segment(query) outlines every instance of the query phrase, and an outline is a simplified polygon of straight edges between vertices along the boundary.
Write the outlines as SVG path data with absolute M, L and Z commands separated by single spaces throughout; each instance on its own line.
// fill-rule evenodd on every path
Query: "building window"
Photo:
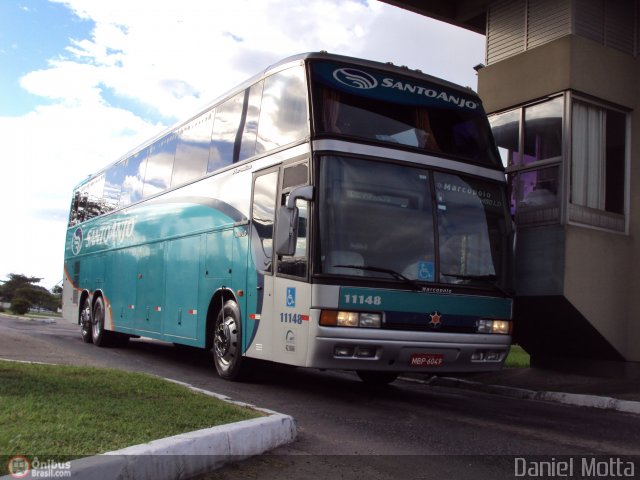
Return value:
M 508 178 L 510 190 L 511 212 L 519 226 L 567 222 L 624 232 L 625 225 L 628 143 L 628 114 L 621 110 L 581 98 L 571 91 L 554 98 L 490 116 L 490 123 Z M 563 168 L 563 151 L 567 151 L 567 168 Z M 569 177 L 562 181 L 563 170 Z M 561 206 L 566 207 L 561 218 Z M 568 117 L 564 118 L 565 104 Z
M 625 113 L 575 99 L 572 104 L 572 128 L 571 173 L 570 220 L 605 228 L 624 230 L 626 167 L 626 145 L 627 117 Z M 619 215 L 617 223 L 615 217 L 607 214 Z
M 560 96 L 549 100 L 491 116 L 490 121 L 494 136 L 509 179 L 511 212 L 519 225 L 533 225 L 560 222 L 560 213 L 559 188 L 561 184 L 562 144 L 564 97 Z

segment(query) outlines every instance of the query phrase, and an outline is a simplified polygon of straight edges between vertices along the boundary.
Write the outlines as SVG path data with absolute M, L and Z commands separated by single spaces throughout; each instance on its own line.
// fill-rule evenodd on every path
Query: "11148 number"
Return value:
M 344 296 L 346 304 L 357 305 L 371 305 L 380 306 L 382 303 L 382 299 L 380 296 L 364 295 L 355 295 L 347 294 Z

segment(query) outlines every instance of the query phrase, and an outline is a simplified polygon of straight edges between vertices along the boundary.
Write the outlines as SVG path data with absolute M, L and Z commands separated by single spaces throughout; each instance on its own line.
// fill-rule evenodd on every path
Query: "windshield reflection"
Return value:
M 458 175 L 433 172 L 423 168 L 412 168 L 379 162 L 339 157 L 324 157 L 321 164 L 319 209 L 320 223 L 321 273 L 376 278 L 392 281 L 484 285 L 495 282 L 502 273 L 501 262 L 506 239 L 503 194 L 500 185 L 466 178 Z

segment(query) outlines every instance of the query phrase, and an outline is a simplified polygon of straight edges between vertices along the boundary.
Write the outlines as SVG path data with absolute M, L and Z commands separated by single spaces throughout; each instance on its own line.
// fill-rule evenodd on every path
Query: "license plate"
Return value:
M 444 364 L 444 356 L 441 354 L 417 353 L 411 355 L 409 363 L 411 367 L 438 367 Z

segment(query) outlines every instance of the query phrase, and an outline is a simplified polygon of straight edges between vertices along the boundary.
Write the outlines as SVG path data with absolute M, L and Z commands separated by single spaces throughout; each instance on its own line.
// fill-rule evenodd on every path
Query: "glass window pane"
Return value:
M 170 185 L 177 142 L 177 134 L 171 133 L 150 146 L 150 150 L 144 179 L 143 196 L 145 198 L 160 192 L 169 188 Z
M 78 222 L 82 222 L 103 214 L 106 212 L 103 196 L 105 183 L 105 174 L 103 173 L 98 176 L 93 178 L 78 188 L 77 192 L 79 192 L 76 220 Z
M 604 156 L 605 142 L 604 134 L 605 120 L 605 111 L 598 107 L 581 102 L 575 101 L 572 107 L 572 147 L 571 170 L 571 200 L 573 204 L 601 210 L 605 207 L 604 187 L 605 173 L 605 160 Z
M 625 182 L 626 132 L 626 115 L 618 111 L 607 110 L 606 115 L 606 170 L 605 174 L 606 180 L 605 191 L 606 189 L 605 207 L 606 211 L 620 214 L 624 214 Z
M 513 214 L 515 213 L 518 224 L 548 223 L 559 220 L 559 201 L 558 192 L 560 168 L 556 166 L 552 167 L 520 172 L 510 175 L 510 182 L 512 189 L 511 205 Z
M 119 201 L 119 206 L 125 206 L 138 201 L 142 199 L 142 197 L 148 149 L 144 149 L 125 160 L 122 163 L 124 170 L 124 179 L 122 185 L 122 189 Z
M 461 157 L 470 161 L 495 166 L 499 164 L 488 121 L 478 98 L 469 91 L 454 89 L 423 79 L 410 78 L 371 69 L 365 70 L 327 62 L 316 62 L 312 64 L 315 125 L 316 132 L 364 139 L 374 142 L 410 147 L 426 151 Z
M 241 92 L 217 107 L 214 121 L 210 155 L 207 170 L 208 173 L 232 164 L 234 160 L 234 149 L 239 126 L 241 121 L 243 105 L 245 93 Z
M 259 247 L 253 250 L 256 256 L 256 269 L 263 271 L 270 271 L 272 264 L 273 236 L 273 228 L 275 220 L 275 209 L 277 188 L 278 172 L 276 171 L 256 178 L 254 188 L 254 193 L 252 214 L 253 228 L 259 240 Z
M 464 284 L 478 282 L 483 283 L 494 280 L 500 275 L 499 269 L 505 245 L 504 198 L 500 185 L 481 180 L 477 180 L 452 174 L 435 173 L 438 222 L 440 265 L 440 281 L 448 283 Z
M 520 159 L 519 145 L 520 109 L 491 116 L 489 120 L 498 150 L 504 167 L 507 167 L 520 164 Z
M 537 161 L 555 158 L 559 159 L 562 155 L 562 129 L 563 107 L 564 101 L 563 97 L 559 97 L 552 100 L 542 103 L 526 107 L 524 111 L 524 154 L 521 159 L 521 165 L 527 165 Z
M 258 132 L 257 153 L 261 153 L 304 138 L 308 135 L 307 104 L 307 91 L 303 67 L 294 67 L 270 76 L 265 80 Z
M 122 185 L 124 182 L 124 178 L 125 170 L 123 162 L 120 162 L 108 168 L 106 175 L 104 194 L 105 208 L 109 211 L 118 208 Z
M 430 282 L 435 281 L 435 261 L 433 217 L 430 182 L 430 173 L 424 169 L 339 157 L 324 157 L 321 164 L 319 199 L 321 264 L 322 273 L 373 277 L 394 282 L 393 273 L 380 272 L 380 268 L 399 273 L 411 279 Z
M 260 111 L 260 106 L 262 95 L 263 82 L 258 83 L 250 88 L 247 108 L 244 125 L 244 129 L 241 141 L 239 156 L 238 161 L 241 161 L 251 157 L 256 154 L 256 140 L 258 128 L 258 123 Z
M 190 122 L 179 130 L 178 134 L 179 136 L 171 181 L 171 186 L 178 185 L 202 176 L 206 173 L 207 169 L 213 124 L 214 111 L 209 111 Z

